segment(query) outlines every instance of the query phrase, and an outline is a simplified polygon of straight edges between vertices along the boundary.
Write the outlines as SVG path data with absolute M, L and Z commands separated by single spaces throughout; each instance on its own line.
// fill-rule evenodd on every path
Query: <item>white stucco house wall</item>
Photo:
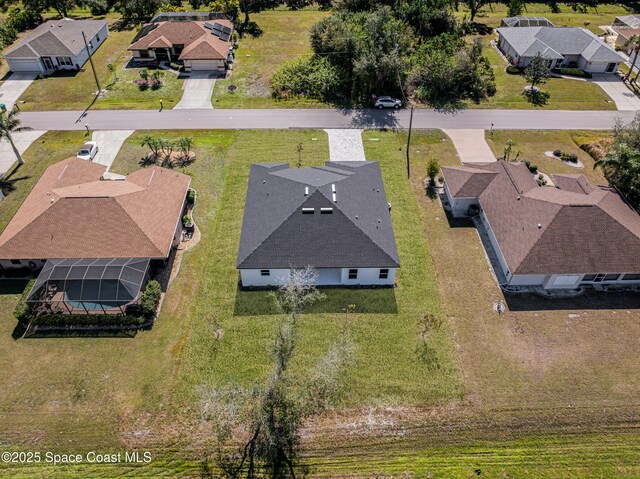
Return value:
M 502 27 L 497 29 L 498 37 L 497 47 L 509 60 L 514 66 L 525 68 L 537 54 L 542 55 L 547 61 L 548 68 L 578 68 L 591 73 L 615 73 L 620 65 L 625 59 L 598 37 L 588 30 L 574 27 L 537 26 L 539 27 Z
M 89 58 L 105 40 L 109 34 L 107 22 L 103 20 L 76 20 L 65 18 L 64 19 L 47 21 L 40 25 L 6 52 L 5 58 L 11 71 L 16 72 L 39 72 L 43 74 L 49 74 L 57 70 L 77 70 L 83 67 Z M 86 46 L 83 37 L 83 32 L 86 38 Z
M 591 185 L 583 175 L 552 175 L 556 187 L 539 187 L 524 163 L 511 163 L 500 161 L 495 163 L 460 167 L 443 167 L 442 172 L 445 179 L 445 194 L 449 209 L 454 218 L 476 213 L 494 251 L 501 274 L 506 279 L 503 286 L 537 286 L 547 289 L 572 289 L 587 285 L 599 288 L 610 286 L 622 287 L 640 285 L 640 217 L 614 189 Z
M 394 286 L 397 269 L 400 265 L 391 220 L 391 210 L 385 194 L 379 164 L 375 162 L 357 162 L 329 162 L 324 166 L 309 168 L 291 168 L 285 163 L 251 165 L 237 265 L 242 287 L 270 287 L 282 284 L 292 270 L 311 267 L 317 271 L 316 284 L 320 286 Z

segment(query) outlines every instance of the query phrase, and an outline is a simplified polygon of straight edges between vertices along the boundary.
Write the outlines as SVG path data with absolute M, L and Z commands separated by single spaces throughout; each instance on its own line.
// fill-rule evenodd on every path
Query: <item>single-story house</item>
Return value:
M 631 28 L 625 27 L 623 28 L 616 28 L 615 31 L 617 33 L 616 40 L 616 48 L 620 49 L 624 51 L 629 55 L 633 55 L 633 51 L 636 46 L 636 42 L 632 41 L 634 37 L 640 37 L 640 27 L 636 28 Z
M 163 62 L 183 63 L 185 71 L 194 71 L 199 70 L 225 72 L 233 61 L 233 54 L 231 44 L 231 38 L 233 31 L 233 23 L 226 15 L 218 13 L 194 12 L 178 12 L 176 13 L 162 13 L 155 16 L 150 23 L 145 25 L 133 41 L 128 50 L 132 52 L 132 60 L 136 62 Z
M 445 194 L 454 217 L 479 214 L 480 226 L 485 229 L 506 282 L 505 286 L 538 286 L 547 289 L 572 289 L 581 286 L 640 285 L 640 217 L 613 188 L 591 185 L 583 175 L 553 175 L 554 187 L 540 187 L 524 163 L 499 162 L 442 168 L 445 185 Z
M 387 200 L 378 162 L 328 162 L 323 166 L 308 168 L 291 168 L 285 163 L 251 164 L 237 264 L 240 273 L 242 286 L 276 286 L 293 270 L 310 266 L 318 272 L 317 284 L 350 286 L 367 285 L 393 286 L 397 270 L 400 265 L 391 219 L 391 207 Z
M 501 22 L 500 27 L 536 27 L 541 26 L 554 27 L 553 23 L 544 17 L 515 16 L 515 17 L 504 18 Z
M 60 69 L 69 70 L 80 69 L 107 37 L 109 33 L 106 20 L 75 20 L 67 18 L 59 20 L 52 20 L 42 23 L 5 53 L 5 57 L 10 70 L 14 72 L 39 72 L 47 74 Z M 86 39 L 86 45 L 83 36 L 83 32 Z
M 498 47 L 514 66 L 526 67 L 533 58 L 539 53 L 546 59 L 549 68 L 578 68 L 591 73 L 605 72 L 612 73 L 617 71 L 619 64 L 626 60 L 602 40 L 587 29 L 572 27 L 527 27 L 513 28 L 506 27 L 497 29 L 499 36 Z
M 57 279 L 57 286 L 38 290 L 34 288 L 28 300 L 57 304 L 61 311 L 77 311 L 110 309 L 123 307 L 136 299 L 147 278 L 150 264 L 165 264 L 173 247 L 180 242 L 182 230 L 181 220 L 190 183 L 190 176 L 159 167 L 140 169 L 121 179 L 104 179 L 106 166 L 72 157 L 48 167 L 0 236 L 0 270 L 8 277 L 13 269 L 26 268 L 36 271 L 41 270 L 39 282 Z M 121 296 L 118 281 L 128 290 Z

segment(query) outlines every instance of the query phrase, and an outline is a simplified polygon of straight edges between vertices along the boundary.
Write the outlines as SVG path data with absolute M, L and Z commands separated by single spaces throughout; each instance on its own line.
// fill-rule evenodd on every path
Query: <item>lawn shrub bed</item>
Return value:
M 575 68 L 558 68 L 560 69 L 555 68 L 551 71 L 556 74 L 581 78 L 592 78 L 592 74 L 581 69 Z

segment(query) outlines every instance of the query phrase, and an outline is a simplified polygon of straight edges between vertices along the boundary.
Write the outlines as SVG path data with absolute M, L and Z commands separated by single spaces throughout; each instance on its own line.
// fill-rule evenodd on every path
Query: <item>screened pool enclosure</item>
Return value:
M 35 314 L 59 313 L 80 314 L 94 313 L 99 314 L 114 314 L 132 312 L 138 309 L 141 291 L 148 281 L 150 260 L 146 258 L 101 258 L 97 259 L 58 259 L 48 260 L 40 273 L 34 286 L 26 299 Z

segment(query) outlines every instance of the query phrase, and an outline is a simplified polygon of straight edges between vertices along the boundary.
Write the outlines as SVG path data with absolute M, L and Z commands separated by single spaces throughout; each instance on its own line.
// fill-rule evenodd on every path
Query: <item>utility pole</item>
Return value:
M 88 45 L 84 31 L 82 31 L 82 34 L 85 46 L 88 56 L 88 57 L 97 86 L 98 90 L 98 94 L 100 93 L 101 89 L 101 88 L 95 68 L 92 60 L 92 56 Z
M 410 146 L 412 130 L 412 124 L 414 108 L 412 105 L 410 108 L 410 119 L 408 137 L 406 152 L 407 165 L 407 178 L 410 179 Z

